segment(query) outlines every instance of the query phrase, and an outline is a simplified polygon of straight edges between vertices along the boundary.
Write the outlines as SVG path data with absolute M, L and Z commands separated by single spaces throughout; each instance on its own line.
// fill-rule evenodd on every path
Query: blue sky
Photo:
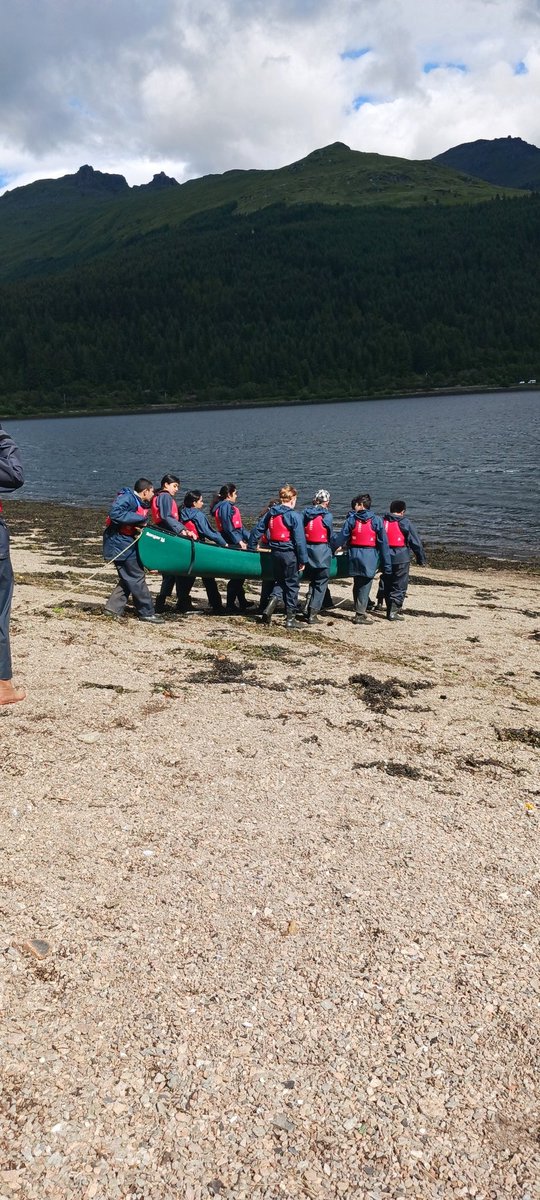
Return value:
M 111 0 L 4 0 L 0 10 L 0 188 L 72 172 L 86 162 L 101 170 L 123 173 L 131 184 L 143 182 L 162 169 L 179 179 L 236 168 L 277 167 L 339 139 L 357 150 L 426 159 L 462 141 L 515 135 L 540 146 L 540 0 L 362 0 L 212 0 Z

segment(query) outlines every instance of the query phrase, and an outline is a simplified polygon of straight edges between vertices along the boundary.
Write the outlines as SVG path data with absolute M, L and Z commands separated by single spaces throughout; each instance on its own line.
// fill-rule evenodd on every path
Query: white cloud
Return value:
M 315 148 L 340 139 L 356 149 L 427 158 L 461 141 L 512 134 L 540 144 L 540 5 L 537 0 L 343 0 L 171 0 L 33 0 L 4 0 L 0 13 L 0 178 L 9 178 L 8 186 L 74 171 L 85 161 L 98 169 L 124 173 L 130 183 L 144 182 L 160 168 L 177 178 L 240 167 L 274 167 L 297 159 Z M 369 48 L 369 54 L 343 58 L 343 51 Z M 372 98 L 355 111 L 353 101 L 359 96 Z M 443 65 L 426 73 L 425 63 Z M 527 70 L 514 74 L 521 61 Z

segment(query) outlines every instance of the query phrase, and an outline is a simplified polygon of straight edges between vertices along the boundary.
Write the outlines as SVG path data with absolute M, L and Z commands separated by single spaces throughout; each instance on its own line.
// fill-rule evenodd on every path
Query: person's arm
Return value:
M 355 514 L 351 512 L 347 516 L 340 531 L 333 535 L 331 546 L 334 552 L 348 542 L 355 522 Z
M 109 516 L 112 522 L 119 525 L 126 524 L 143 525 L 147 522 L 149 513 L 140 514 L 136 512 L 136 498 L 128 493 L 121 493 L 115 500 L 109 511 Z
M 227 543 L 220 533 L 212 528 L 205 515 L 201 512 L 197 511 L 193 518 L 195 524 L 201 537 L 227 549 Z
M 329 543 L 332 544 L 333 534 L 333 517 L 331 513 L 328 512 L 323 515 L 323 523 L 327 529 L 329 538 Z
M 162 524 L 165 529 L 180 536 L 184 536 L 187 532 L 183 524 L 172 515 L 172 498 L 169 493 L 164 492 L 159 494 L 157 502 Z
M 266 532 L 269 518 L 269 514 L 267 510 L 259 519 L 249 534 L 248 539 L 248 550 L 252 551 L 255 550 L 260 540 Z
M 308 554 L 303 522 L 301 515 L 291 511 L 290 518 L 290 527 L 299 567 L 305 566 L 308 560 Z
M 15 491 L 24 484 L 24 474 L 17 446 L 9 434 L 0 426 L 0 490 L 5 491 Z
M 226 501 L 220 505 L 220 516 L 223 529 L 229 540 L 228 544 L 238 545 L 242 542 L 246 541 L 249 535 L 245 536 L 246 532 L 243 528 L 239 529 L 234 528 L 232 523 L 233 507 L 230 502 Z
M 400 523 L 402 530 L 405 535 L 407 545 L 414 554 L 417 564 L 422 566 L 426 565 L 427 561 L 422 541 L 415 527 L 408 518 L 404 521 Z
M 391 574 L 392 566 L 390 551 L 387 536 L 382 519 L 379 517 L 372 517 L 372 526 L 375 530 L 376 534 L 376 542 L 380 557 L 381 568 L 384 574 Z

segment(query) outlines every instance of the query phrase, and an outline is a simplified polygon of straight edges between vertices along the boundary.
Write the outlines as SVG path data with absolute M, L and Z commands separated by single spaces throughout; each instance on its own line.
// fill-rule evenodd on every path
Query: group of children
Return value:
M 147 521 L 175 535 L 205 541 L 236 550 L 267 550 L 272 556 L 273 579 L 263 581 L 258 618 L 268 626 L 280 601 L 284 604 L 287 628 L 299 629 L 299 586 L 302 578 L 308 581 L 308 592 L 301 614 L 309 626 L 317 622 L 322 608 L 331 606 L 328 585 L 333 554 L 348 551 L 348 573 L 353 579 L 354 624 L 372 624 L 368 611 L 375 609 L 392 621 L 402 619 L 402 609 L 407 589 L 411 554 L 420 566 L 426 562 L 422 541 L 406 514 L 406 502 L 396 499 L 382 518 L 373 511 L 370 494 L 363 492 L 352 498 L 351 508 L 339 532 L 334 532 L 329 492 L 321 488 L 303 512 L 296 512 L 297 490 L 288 483 L 281 488 L 277 499 L 269 501 L 251 532 L 244 527 L 237 503 L 238 493 L 235 483 L 224 484 L 210 507 L 215 529 L 203 512 L 204 502 L 201 491 L 187 491 L 180 508 L 176 498 L 180 484 L 177 475 L 165 474 L 156 493 L 149 479 L 139 478 L 132 489 L 124 487 L 115 500 L 108 515 L 104 535 L 104 557 L 117 568 L 118 582 L 104 609 L 109 616 L 121 617 L 131 594 L 139 619 L 161 624 L 168 597 L 176 590 L 176 612 L 185 613 L 193 609 L 190 593 L 194 583 L 194 577 L 165 575 L 154 606 L 137 553 L 137 534 Z M 246 598 L 243 579 L 233 578 L 227 584 L 225 606 L 214 578 L 204 577 L 204 583 L 212 613 L 244 613 L 254 604 Z M 381 573 L 376 599 L 370 600 L 371 585 L 379 568 Z

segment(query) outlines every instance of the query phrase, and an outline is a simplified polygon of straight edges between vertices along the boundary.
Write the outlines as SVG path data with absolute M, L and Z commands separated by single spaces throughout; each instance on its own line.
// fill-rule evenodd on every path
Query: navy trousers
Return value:
M 271 593 L 279 599 L 283 596 L 286 612 L 290 614 L 296 611 L 299 589 L 299 577 L 297 557 L 295 551 L 282 549 L 276 550 L 272 549 L 272 563 L 274 575 L 274 586 Z
M 120 580 L 108 600 L 105 606 L 106 611 L 120 616 L 124 613 L 128 600 L 131 595 L 138 616 L 151 616 L 155 613 L 152 598 L 146 582 L 144 570 L 135 554 L 131 554 L 126 560 L 114 563 Z
M 407 591 L 409 579 L 410 566 L 410 562 L 397 562 L 392 565 L 392 572 L 388 575 L 384 575 L 383 579 L 384 587 L 384 596 L 387 606 L 394 604 L 398 607 L 402 607 Z
M 309 582 L 309 587 L 306 600 L 305 611 L 311 613 L 319 613 L 323 606 L 328 587 L 329 571 L 329 567 L 315 567 L 308 565 L 305 570 L 304 576 Z
M 190 594 L 195 582 L 195 577 L 177 577 L 177 608 L 181 610 L 188 607 L 190 603 Z M 213 612 L 220 612 L 223 608 L 222 598 L 215 579 L 211 577 L 200 577 L 205 588 L 208 600 L 211 608 Z
M 365 614 L 369 597 L 373 576 L 368 577 L 363 575 L 357 575 L 353 577 L 353 600 L 356 614 Z
M 13 592 L 13 572 L 10 558 L 0 559 L 0 681 L 12 680 L 12 665 L 10 649 L 9 629 L 10 615 Z

